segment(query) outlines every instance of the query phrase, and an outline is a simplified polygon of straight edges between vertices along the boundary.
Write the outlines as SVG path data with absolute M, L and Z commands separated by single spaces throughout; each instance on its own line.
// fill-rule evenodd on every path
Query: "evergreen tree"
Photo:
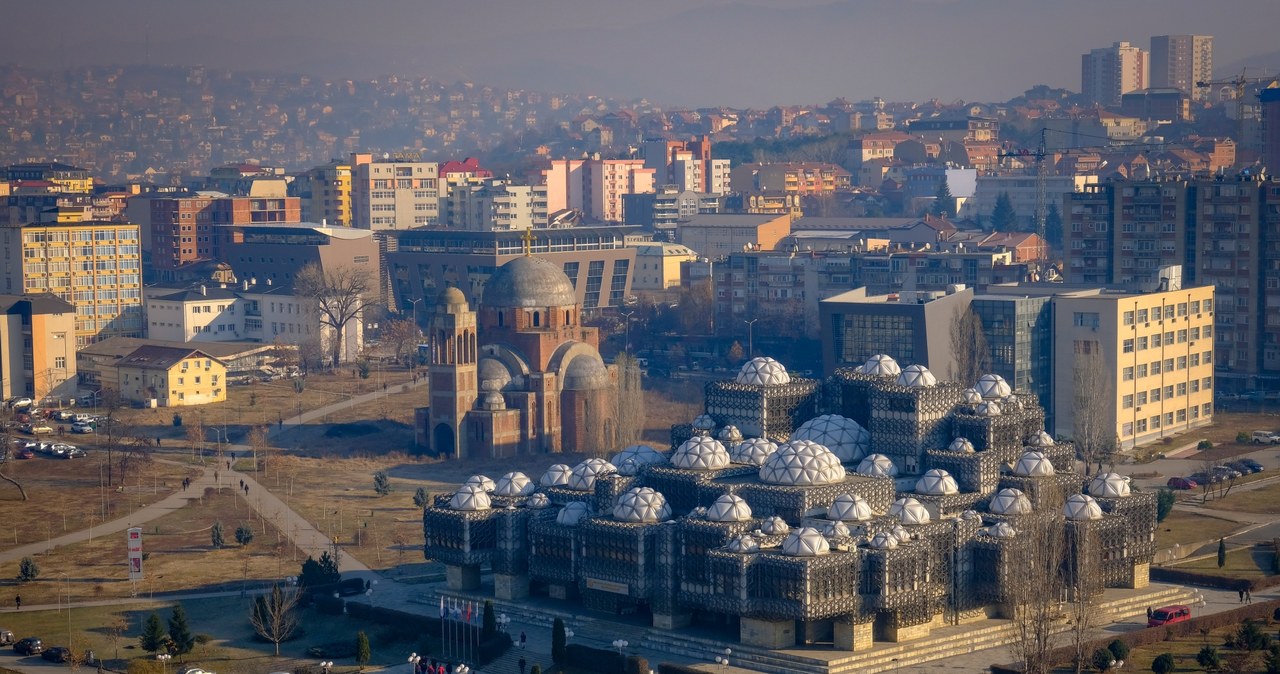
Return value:
M 241 525 L 237 527 L 234 535 L 236 540 L 239 545 L 244 546 L 248 545 L 254 539 L 254 533 L 252 527 L 248 525 Z
M 1171 653 L 1163 653 L 1155 658 L 1151 666 L 1151 670 L 1157 674 L 1168 674 L 1176 669 L 1176 663 Z
M 180 656 L 190 652 L 195 647 L 195 636 L 191 629 L 184 608 L 180 605 L 176 605 L 168 622 L 168 633 L 174 649 L 174 654 Z
M 1012 205 L 1008 192 L 1001 192 L 998 196 L 992 215 L 992 225 L 994 230 L 1000 232 L 1009 232 L 1016 231 L 1017 215 Z
M 139 637 L 140 646 L 146 651 L 150 653 L 155 653 L 163 648 L 168 638 L 160 619 L 157 613 L 152 612 L 144 623 L 143 630 Z
M 1224 567 L 1226 560 L 1226 546 L 1223 538 L 1220 538 L 1217 554 L 1217 565 L 1220 569 Z
M 483 607 L 482 639 L 486 640 L 492 638 L 496 632 L 496 618 L 492 601 L 486 600 Z
M 380 496 L 385 496 L 392 492 L 392 487 L 388 474 L 384 471 L 378 471 L 374 473 L 374 488 L 376 493 Z
M 1065 232 L 1063 226 L 1063 220 L 1060 211 L 1056 202 L 1050 202 L 1046 208 L 1045 221 L 1045 234 L 1046 244 L 1053 250 L 1063 250 L 1065 247 Z
M 220 549 L 224 547 L 224 535 L 222 526 L 220 521 L 215 521 L 211 529 L 211 543 L 213 548 Z
M 325 551 L 318 562 L 310 556 L 302 565 L 298 581 L 299 587 L 315 587 L 337 583 L 341 579 L 337 564 L 329 552 Z
M 23 583 L 34 581 L 39 577 L 40 571 L 39 567 L 33 558 L 29 557 L 23 557 L 20 563 L 18 580 Z
M 935 200 L 931 210 L 931 214 L 939 217 L 954 218 L 956 214 L 956 201 L 949 188 L 948 181 L 944 178 L 939 185 L 935 195 Z
M 559 666 L 564 666 L 567 662 L 566 638 L 565 633 L 565 626 L 561 618 L 555 618 L 553 625 L 551 655 L 555 664 Z
M 414 504 L 421 509 L 425 509 L 429 502 L 429 496 L 423 487 L 418 487 L 413 497 Z
M 1176 494 L 1170 489 L 1164 488 L 1157 491 L 1157 522 L 1163 522 L 1171 512 L 1176 502 Z
M 371 649 L 369 639 L 364 631 L 358 631 L 356 635 L 356 640 L 355 659 L 359 667 L 360 671 L 363 671 L 364 666 L 368 664 L 371 658 Z

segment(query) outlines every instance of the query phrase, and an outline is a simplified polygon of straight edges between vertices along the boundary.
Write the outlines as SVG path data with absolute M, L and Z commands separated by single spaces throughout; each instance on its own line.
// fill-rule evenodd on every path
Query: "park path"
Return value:
M 354 396 L 288 417 L 283 418 L 268 429 L 268 438 L 273 438 L 297 427 L 305 424 L 323 420 L 329 415 L 353 406 L 375 401 L 382 397 L 421 387 L 425 387 L 428 381 L 428 377 L 420 376 L 417 381 L 404 382 L 388 387 L 382 391 L 377 390 Z

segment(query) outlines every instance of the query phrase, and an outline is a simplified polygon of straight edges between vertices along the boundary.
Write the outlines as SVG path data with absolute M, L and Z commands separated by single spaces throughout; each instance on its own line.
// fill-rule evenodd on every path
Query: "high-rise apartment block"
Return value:
M 1150 86 L 1154 88 L 1176 88 L 1190 95 L 1193 100 L 1199 100 L 1208 96 L 1208 89 L 1197 87 L 1196 82 L 1213 80 L 1213 37 L 1202 35 L 1164 35 L 1151 37 L 1150 64 Z
M 729 159 L 713 159 L 711 155 L 711 143 L 705 135 L 701 139 L 686 141 L 674 141 L 659 139 L 646 140 L 643 145 L 644 167 L 654 169 L 654 182 L 656 186 L 676 185 L 683 190 L 715 195 L 723 194 L 729 191 Z
M 50 182 L 58 193 L 92 193 L 94 184 L 94 179 L 88 170 L 65 164 L 55 162 L 53 163 L 28 163 L 11 165 L 4 168 L 3 173 L 5 181 L 26 182 Z
M 294 184 L 297 196 L 301 198 L 302 220 L 329 226 L 352 226 L 352 170 L 349 162 L 339 160 L 313 168 L 298 177 Z
M 451 186 L 446 201 L 447 210 L 444 221 L 450 228 L 471 231 L 511 230 L 524 230 L 546 226 L 548 219 L 546 186 L 513 185 L 507 180 L 487 178 L 476 184 L 468 183 Z
M 351 202 L 353 226 L 362 229 L 374 230 L 403 229 L 438 224 L 440 209 L 440 192 L 437 163 L 394 157 L 385 157 L 376 161 L 370 153 L 354 153 L 351 158 L 352 174 Z
M 1118 106 L 1121 102 L 1121 96 L 1128 92 L 1148 88 L 1148 53 L 1140 48 L 1133 46 L 1128 42 L 1116 42 L 1110 47 L 1095 49 L 1082 56 L 1082 92 L 1088 101 L 1109 106 Z
M 76 308 L 75 334 L 76 348 L 113 336 L 141 337 L 143 332 L 139 228 L 137 224 L 85 221 L 44 223 L 0 227 L 0 250 L 4 253 L 0 270 L 4 294 L 53 293 Z
M 576 209 L 582 211 L 588 220 L 596 222 L 619 223 L 623 221 L 623 196 L 627 194 L 649 193 L 655 190 L 655 168 L 646 168 L 642 160 L 562 159 L 550 161 L 550 166 L 542 171 L 547 197 L 547 208 L 549 215 L 565 209 Z
M 1124 181 L 1086 187 L 1084 191 L 1069 195 L 1063 208 L 1067 243 L 1066 278 L 1069 283 L 1132 284 L 1153 289 L 1162 285 L 1216 286 L 1218 295 L 1213 315 L 1216 332 L 1214 363 L 1223 388 L 1230 391 L 1280 390 L 1280 183 L 1249 176 L 1221 180 Z M 1181 265 L 1180 278 L 1168 274 L 1168 267 Z
M 147 220 L 141 223 L 144 233 L 144 248 L 151 252 L 151 269 L 161 278 L 167 277 L 167 273 L 195 262 L 221 259 L 220 243 L 222 238 L 217 229 L 224 226 L 257 224 L 294 223 L 301 221 L 301 201 L 299 197 L 260 198 L 256 197 L 216 197 L 200 194 L 187 194 L 182 196 L 146 198 L 142 201 L 150 206 Z

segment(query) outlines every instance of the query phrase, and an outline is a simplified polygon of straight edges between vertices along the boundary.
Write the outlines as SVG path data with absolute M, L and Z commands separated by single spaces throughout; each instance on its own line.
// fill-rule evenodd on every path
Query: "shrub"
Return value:
M 566 645 L 565 626 L 562 619 L 558 618 L 554 619 L 552 634 L 552 648 L 551 653 L 554 664 L 562 667 L 567 664 L 566 653 Z
M 1220 538 L 1219 545 L 1217 551 L 1217 567 L 1220 569 L 1224 567 L 1226 559 L 1226 546 L 1223 538 Z
M 1257 621 L 1250 619 L 1244 622 L 1236 636 L 1236 645 L 1249 651 L 1267 650 L 1271 643 L 1271 637 L 1263 631 L 1261 624 Z
M 1116 661 L 1123 661 L 1128 659 L 1130 648 L 1125 642 L 1119 639 L 1115 639 L 1108 644 L 1107 649 L 1112 655 Z
M 1239 431 L 1237 434 L 1235 439 L 1236 443 L 1249 443 L 1251 438 L 1250 434 L 1244 431 Z
M 1164 653 L 1157 656 L 1152 662 L 1151 669 L 1155 674 L 1168 674 L 1174 670 L 1176 665 L 1172 654 L 1168 653 Z
M 1092 666 L 1099 672 L 1104 672 L 1111 668 L 1112 664 L 1116 660 L 1108 649 L 1100 648 L 1095 650 L 1091 659 Z
M 1197 449 L 1201 450 L 1205 450 L 1213 448 L 1213 443 L 1206 439 L 1200 441 L 1197 445 Z
M 211 544 L 214 549 L 221 549 L 224 545 L 224 538 L 223 529 L 220 521 L 215 521 L 211 528 Z
M 28 556 L 22 558 L 19 569 L 18 580 L 23 583 L 30 582 L 36 580 L 40 574 L 40 570 L 38 565 L 33 558 Z
M 491 600 L 485 600 L 483 607 L 482 634 L 482 639 L 489 640 L 496 634 L 496 618 L 493 604 Z
M 1163 522 L 1171 512 L 1176 502 L 1176 495 L 1171 489 L 1163 488 L 1157 491 L 1157 522 Z
M 244 546 L 248 545 L 254 539 L 254 533 L 252 529 L 249 525 L 241 525 L 237 527 L 234 535 L 236 540 L 239 545 Z
M 419 508 L 425 509 L 430 504 L 429 495 L 423 487 L 418 487 L 415 492 L 413 499 L 414 504 Z
M 1210 671 L 1215 670 L 1221 667 L 1221 658 L 1216 648 L 1217 647 L 1205 645 L 1199 652 L 1196 657 L 1196 662 L 1202 667 Z
M 392 486 L 390 482 L 388 474 L 384 471 L 378 471 L 374 473 L 374 491 L 380 496 L 386 496 L 392 492 Z
M 371 650 L 368 638 L 365 632 L 361 630 L 357 632 L 355 640 L 355 660 L 362 672 L 364 667 L 371 660 Z

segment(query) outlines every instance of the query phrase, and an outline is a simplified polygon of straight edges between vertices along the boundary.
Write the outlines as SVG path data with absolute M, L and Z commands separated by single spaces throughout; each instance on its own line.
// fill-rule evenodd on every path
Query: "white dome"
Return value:
M 619 475 L 630 477 L 637 475 L 639 472 L 639 465 L 633 458 L 625 458 L 621 464 L 617 466 L 617 471 Z
M 486 492 L 492 493 L 495 489 L 496 485 L 494 481 L 485 475 L 473 475 L 466 480 L 465 484 L 470 485 L 478 486 Z
M 836 483 L 845 480 L 846 472 L 839 459 L 827 448 L 811 441 L 799 440 L 781 445 L 766 461 L 761 467 L 759 473 L 760 479 L 768 484 L 792 486 L 810 486 Z
M 576 526 L 580 520 L 590 515 L 590 511 L 589 506 L 584 502 L 577 501 L 566 504 L 557 514 L 556 523 L 563 526 Z
M 1010 395 L 1005 397 L 1001 403 L 1003 409 L 1011 411 L 1017 411 L 1023 409 L 1023 401 L 1016 395 Z
M 1016 462 L 1013 471 L 1016 476 L 1033 477 L 1052 476 L 1056 473 L 1051 461 L 1043 453 L 1036 451 L 1027 451 Z
M 821 532 L 816 529 L 808 527 L 803 527 L 788 534 L 782 544 L 782 550 L 784 554 L 797 557 L 809 557 L 827 555 L 830 551 L 830 547 L 828 542 Z
M 680 445 L 670 459 L 671 464 L 678 468 L 693 470 L 715 470 L 727 467 L 730 463 L 729 454 L 720 442 L 708 436 L 693 436 Z
M 1016 537 L 1016 530 L 1007 522 L 999 522 L 984 529 L 986 534 L 995 538 L 1006 539 Z
M 985 401 L 977 405 L 976 409 L 976 413 L 981 416 L 998 416 L 1003 413 L 999 402 L 993 401 Z
M 1116 498 L 1126 497 L 1130 495 L 1129 479 L 1116 473 L 1101 473 L 1096 475 L 1090 483 L 1088 490 L 1089 494 L 1095 497 Z
M 771 535 L 778 535 L 787 533 L 790 529 L 789 525 L 781 517 L 774 515 L 764 520 L 761 526 L 761 530 L 764 534 Z
M 1044 448 L 1053 447 L 1056 443 L 1052 436 L 1046 432 L 1042 430 L 1035 437 L 1031 439 L 1030 446 Z
M 723 443 L 729 445 L 735 444 L 741 442 L 743 438 L 742 434 L 738 428 L 733 425 L 726 425 L 717 433 L 717 438 Z
M 1005 398 L 1011 394 L 1012 390 L 1010 386 L 1002 376 L 995 374 L 985 374 L 980 377 L 975 387 L 983 399 Z
M 759 466 L 764 464 L 767 458 L 779 448 L 777 444 L 765 438 L 749 438 L 735 445 L 729 450 L 731 463 Z
M 899 541 L 896 536 L 890 532 L 881 531 L 875 534 L 867 544 L 871 547 L 880 550 L 893 549 L 899 546 Z
M 527 496 L 533 493 L 536 487 L 528 476 L 521 472 L 509 472 L 500 477 L 495 484 L 494 494 L 508 497 Z
M 616 468 L 610 463 L 600 458 L 590 458 L 580 463 L 573 468 L 566 485 L 569 489 L 577 491 L 593 491 L 596 478 L 616 472 Z
M 546 494 L 540 493 L 534 493 L 527 498 L 524 505 L 529 508 L 540 509 L 548 507 L 550 505 L 550 501 Z
M 923 388 L 935 386 L 938 383 L 936 377 L 923 365 L 915 364 L 902 369 L 896 381 L 898 385 L 913 388 Z
M 992 499 L 989 505 L 989 511 L 994 514 L 1005 515 L 1017 515 L 1030 513 L 1032 509 L 1032 504 L 1026 495 L 1020 490 L 1013 488 L 1006 488 L 1000 490 Z
M 915 491 L 920 494 L 931 495 L 950 495 L 958 493 L 958 487 L 954 478 L 948 471 L 936 468 L 928 471 L 917 480 L 915 487 Z
M 489 510 L 491 506 L 490 495 L 477 485 L 468 484 L 461 487 L 451 498 L 449 503 L 450 509 L 462 511 L 478 511 Z
M 901 369 L 896 361 L 892 357 L 882 354 L 878 354 L 873 356 L 857 369 L 861 374 L 880 376 L 889 376 L 896 377 L 901 371 Z
M 850 529 L 843 521 L 829 521 L 822 523 L 821 531 L 823 535 L 829 539 L 836 538 L 846 538 L 850 536 Z
M 758 357 L 750 360 L 744 364 L 735 378 L 735 382 L 740 384 L 758 386 L 771 386 L 791 383 L 791 378 L 782 364 L 772 358 L 764 357 Z
M 951 442 L 947 448 L 949 451 L 956 452 L 973 453 L 975 449 L 972 443 L 967 438 L 961 437 L 957 437 Z
M 716 424 L 714 419 L 709 414 L 702 414 L 694 419 L 691 425 L 695 430 L 708 432 L 714 430 Z
M 760 547 L 759 542 L 754 536 L 747 534 L 743 534 L 732 539 L 726 544 L 725 548 L 731 552 L 740 553 L 749 553 L 758 551 Z
M 741 497 L 731 494 L 725 494 L 718 497 L 707 510 L 705 519 L 715 522 L 741 522 L 750 520 L 752 516 L 751 508 Z
M 1069 520 L 1076 521 L 1101 519 L 1102 511 L 1098 503 L 1090 496 L 1082 494 L 1074 494 L 1068 498 L 1064 507 L 1064 515 Z
M 982 401 L 982 397 L 976 388 L 967 388 L 962 391 L 962 395 L 963 401 L 967 404 L 976 405 Z
M 567 484 L 572 473 L 572 468 L 565 464 L 554 464 L 547 468 L 539 481 L 540 486 L 544 487 L 557 486 L 562 486 Z
M 874 516 L 867 501 L 859 495 L 843 494 L 836 498 L 828 509 L 826 517 L 830 520 L 849 522 L 868 521 Z
M 843 462 L 849 462 L 861 459 L 866 453 L 870 444 L 870 433 L 853 420 L 839 415 L 830 414 L 816 417 L 805 422 L 791 434 L 790 441 L 809 440 L 827 447 Z
M 625 522 L 644 523 L 655 523 L 667 520 L 671 514 L 671 510 L 664 496 L 650 487 L 639 487 L 631 489 L 619 496 L 613 510 L 614 519 Z
M 619 469 L 629 458 L 637 465 L 658 464 L 667 462 L 666 456 L 649 445 L 631 445 L 613 455 L 609 462 Z
M 898 470 L 892 459 L 882 454 L 870 454 L 862 459 L 858 465 L 855 472 L 859 474 L 867 476 L 894 477 L 898 476 Z
M 930 516 L 926 508 L 915 497 L 905 497 L 895 501 L 889 508 L 888 515 L 897 518 L 901 524 L 912 525 L 925 524 L 930 521 Z
M 912 539 L 912 536 L 901 523 L 895 523 L 892 528 L 891 533 L 900 542 L 906 542 Z

